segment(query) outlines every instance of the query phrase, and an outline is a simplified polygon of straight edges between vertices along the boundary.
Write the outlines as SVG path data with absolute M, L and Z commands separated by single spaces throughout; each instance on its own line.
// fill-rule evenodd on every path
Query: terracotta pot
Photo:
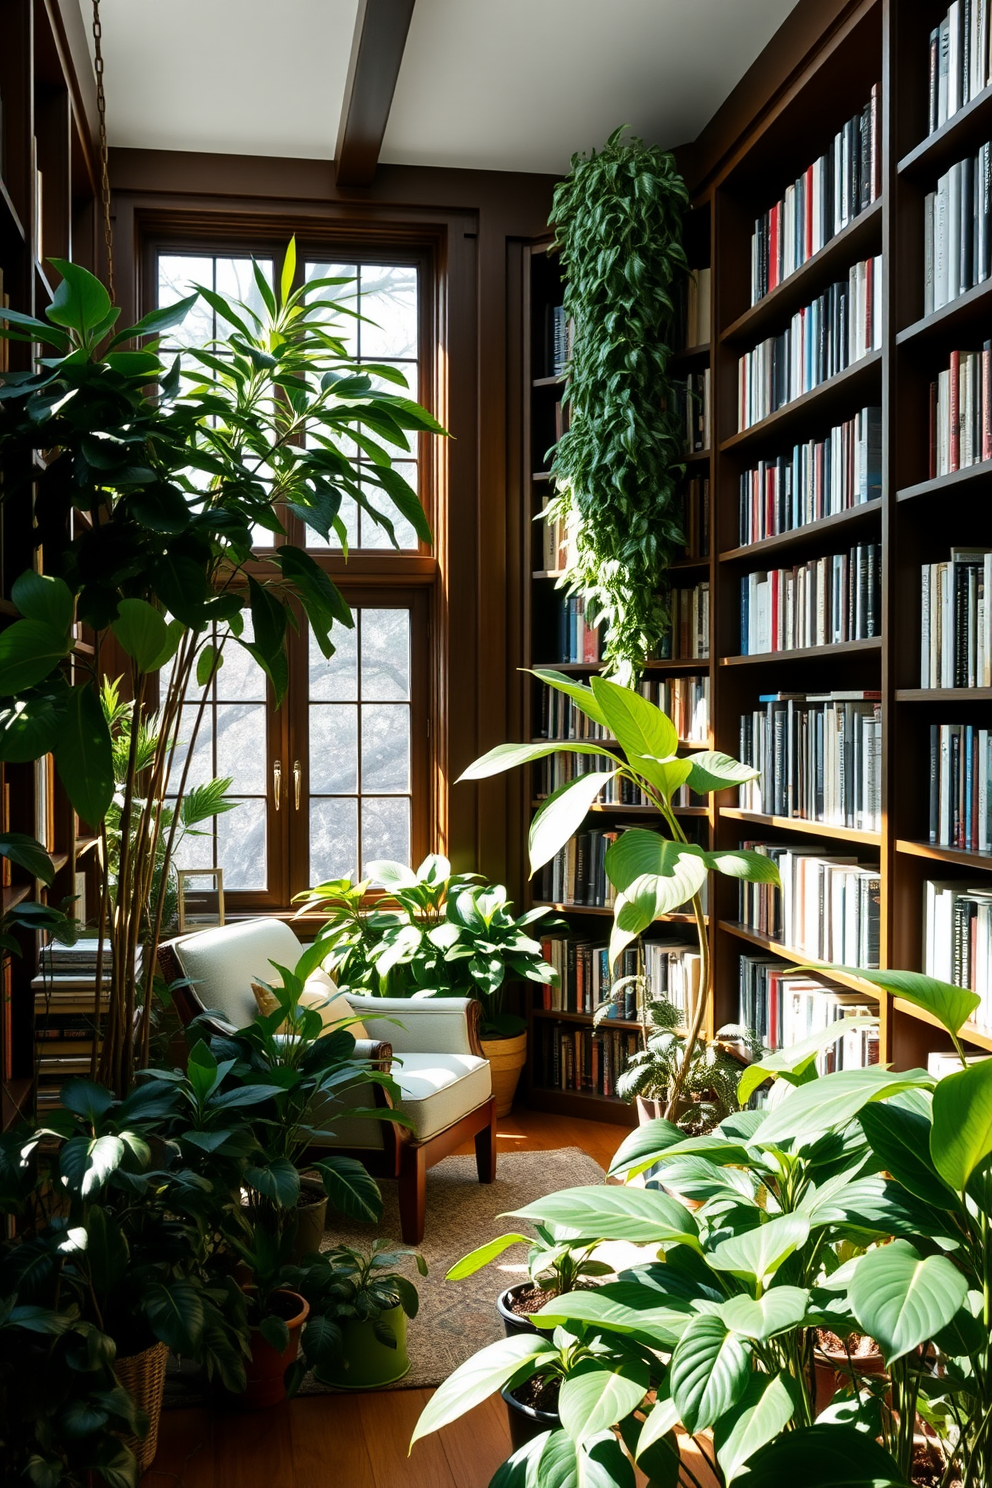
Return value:
M 137 1354 L 117 1358 L 114 1367 L 118 1381 L 148 1418 L 148 1431 L 142 1439 L 127 1434 L 122 1436 L 123 1443 L 134 1455 L 141 1473 L 145 1472 L 154 1460 L 156 1454 L 169 1350 L 165 1343 L 158 1342 Z
M 546 1412 L 525 1404 L 516 1399 L 509 1389 L 502 1389 L 501 1394 L 507 1408 L 509 1428 L 514 1453 L 532 1440 L 546 1432 L 561 1429 L 561 1420 L 557 1413 Z
M 484 1056 L 490 1062 L 493 1092 L 497 1102 L 497 1116 L 504 1116 L 510 1113 L 521 1072 L 526 1062 L 527 1044 L 527 1032 L 508 1038 L 481 1040 Z
M 265 1340 L 258 1327 L 251 1327 L 251 1357 L 246 1366 L 247 1383 L 244 1393 L 235 1399 L 247 1409 L 259 1409 L 276 1405 L 286 1397 L 284 1375 L 298 1355 L 301 1331 L 309 1313 L 309 1305 L 302 1296 L 287 1289 L 281 1289 L 272 1295 L 282 1301 L 281 1313 L 289 1331 L 289 1343 L 281 1353 Z
M 818 1345 L 814 1353 L 815 1373 L 815 1412 L 818 1416 L 831 1402 L 837 1390 L 847 1387 L 851 1383 L 852 1374 L 866 1376 L 885 1376 L 884 1360 L 881 1355 L 852 1356 L 850 1362 L 845 1351 L 823 1349 Z
M 296 1234 L 293 1246 L 292 1259 L 294 1264 L 298 1264 L 305 1256 L 318 1252 L 326 1226 L 328 1199 L 322 1185 L 313 1181 L 301 1180 L 301 1200 L 296 1209 Z

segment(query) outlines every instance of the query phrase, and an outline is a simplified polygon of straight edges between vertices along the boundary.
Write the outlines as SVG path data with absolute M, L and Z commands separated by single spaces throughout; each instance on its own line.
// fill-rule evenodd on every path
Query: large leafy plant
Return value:
M 683 784 L 699 794 L 709 794 L 755 778 L 758 772 L 720 752 L 704 751 L 680 758 L 676 728 L 666 713 L 637 693 L 605 678 L 593 677 L 587 686 L 552 670 L 535 670 L 534 675 L 544 684 L 568 695 L 578 709 L 620 745 L 623 756 L 602 743 L 561 741 L 497 746 L 467 768 L 460 779 L 481 779 L 562 751 L 610 761 L 608 767 L 576 776 L 553 792 L 537 810 L 530 827 L 529 850 L 531 873 L 552 859 L 580 826 L 597 795 L 615 778 L 633 782 L 659 814 L 665 834 L 641 828 L 626 830 L 605 854 L 605 873 L 617 892 L 609 951 L 611 967 L 623 949 L 657 920 L 690 902 L 698 933 L 701 963 L 699 993 L 687 1016 L 688 1028 L 683 1055 L 668 1088 L 667 1117 L 677 1112 L 694 1051 L 710 1009 L 712 983 L 706 917 L 701 895 L 710 870 L 751 882 L 778 882 L 777 868 L 760 854 L 745 850 L 708 851 L 687 840 L 672 803 Z
M 612 134 L 601 152 L 573 156 L 568 177 L 556 188 L 551 216 L 565 279 L 564 313 L 574 326 L 574 345 L 568 369 L 569 428 L 555 447 L 552 468 L 558 491 L 548 506 L 547 520 L 566 522 L 575 534 L 575 554 L 561 584 L 585 600 L 594 621 L 606 623 L 604 662 L 628 681 L 663 638 L 664 616 L 658 583 L 682 537 L 675 499 L 684 451 L 684 437 L 669 369 L 675 325 L 675 303 L 688 266 L 682 243 L 682 220 L 689 196 L 671 154 L 634 138 L 624 141 L 622 128 Z
M 140 1054 L 146 1063 L 151 1011 L 150 984 L 180 817 L 165 800 L 182 798 L 207 691 L 189 723 L 182 704 L 193 687 L 205 690 L 230 645 L 243 645 L 269 676 L 277 704 L 288 685 L 285 638 L 292 602 L 300 604 L 324 656 L 333 654 L 332 628 L 353 623 L 349 607 L 327 574 L 304 550 L 288 542 L 263 547 L 255 535 L 284 536 L 283 513 L 292 513 L 324 537 L 345 540 L 342 502 L 356 502 L 396 542 L 391 511 L 398 511 L 426 541 L 430 535 L 419 499 L 390 463 L 417 431 L 443 432 L 429 414 L 401 393 L 374 388 L 372 379 L 406 385 L 394 368 L 352 365 L 334 324 L 345 312 L 332 297 L 341 280 L 314 279 L 296 288 L 296 254 L 291 243 L 276 290 L 254 266 L 259 309 L 206 288 L 117 332 L 118 311 L 97 279 L 71 262 L 52 260 L 62 279 L 43 321 L 6 309 L 0 335 L 44 345 L 35 370 L 6 374 L 0 387 L 0 444 L 4 500 L 35 503 L 34 541 L 43 546 L 46 576 L 28 570 L 13 583 L 11 595 L 20 617 L 0 635 L 0 761 L 26 761 L 50 753 L 79 817 L 102 833 L 115 788 L 112 741 L 99 698 L 103 647 L 111 636 L 130 661 L 125 686 L 135 711 L 119 813 L 134 829 L 123 834 L 115 883 L 108 882 L 100 914 L 113 946 L 109 1013 L 99 1069 L 120 1096 L 128 1089 L 134 1065 L 132 1032 L 137 1004 L 136 949 L 144 941 Z M 212 344 L 164 366 L 155 339 L 181 323 L 200 296 L 215 310 L 222 332 Z M 157 710 L 157 744 L 139 777 L 137 754 L 148 714 Z M 173 770 L 180 730 L 188 747 L 183 768 Z M 343 451 L 346 440 L 368 457 L 360 481 L 356 455 Z M 128 343 L 152 337 L 139 351 Z

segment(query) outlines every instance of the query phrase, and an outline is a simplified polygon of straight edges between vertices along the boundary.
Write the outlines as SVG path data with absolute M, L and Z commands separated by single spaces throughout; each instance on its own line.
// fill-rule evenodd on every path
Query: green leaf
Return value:
M 86 1079 L 77 1078 L 69 1081 L 62 1088 L 60 1099 L 65 1109 L 81 1117 L 93 1126 L 97 1125 L 113 1104 L 113 1093 L 104 1087 Z
M 578 776 L 560 786 L 541 804 L 532 821 L 529 834 L 529 850 L 531 875 L 551 859 L 579 828 L 593 802 L 607 783 L 614 778 L 617 772 L 613 770 L 592 772 Z
M 680 1419 L 678 1408 L 670 1394 L 669 1387 L 670 1382 L 667 1375 L 658 1390 L 656 1400 L 650 1411 L 638 1437 L 636 1445 L 636 1455 L 638 1459 L 654 1445 L 670 1434 L 678 1424 Z
M 290 1338 L 288 1326 L 283 1319 L 275 1315 L 270 1315 L 263 1318 L 259 1325 L 259 1330 L 263 1338 L 277 1353 L 282 1354 L 288 1346 Z
M 653 1165 L 667 1148 L 683 1141 L 685 1134 L 673 1124 L 662 1118 L 657 1118 L 633 1129 L 624 1139 L 613 1158 L 607 1175 L 611 1177 L 635 1177 Z
M 941 1209 L 952 1209 L 958 1206 L 957 1196 L 939 1176 L 930 1154 L 931 1120 L 919 1112 L 907 1109 L 894 1102 L 868 1104 L 861 1112 L 859 1120 L 867 1138 L 886 1171 L 914 1196 Z
M 11 598 L 23 617 L 43 623 L 67 636 L 73 622 L 74 610 L 74 597 L 65 582 L 59 578 L 35 573 L 32 569 L 21 573 L 11 587 Z
M 32 837 L 19 833 L 0 833 L 0 856 L 25 869 L 33 877 L 50 886 L 54 877 L 54 865 L 48 852 Z
M 714 1429 L 714 1441 L 718 1462 L 728 1483 L 734 1479 L 748 1460 L 758 1451 L 783 1432 L 795 1413 L 795 1402 L 790 1392 L 788 1378 L 782 1375 L 767 1376 L 755 1374 L 749 1379 L 746 1389 L 735 1407 L 716 1422 Z
M 109 1294 L 113 1292 L 126 1272 L 129 1256 L 128 1248 L 119 1224 L 98 1204 L 91 1204 L 86 1219 L 86 1259 L 94 1287 L 98 1293 Z
M 644 1244 L 665 1242 L 689 1244 L 698 1249 L 698 1228 L 692 1215 L 678 1202 L 655 1190 L 611 1187 L 582 1187 L 557 1191 L 513 1213 L 513 1217 L 568 1226 L 576 1231 L 577 1237 L 597 1238 L 601 1240 L 624 1240 Z
M 540 1434 L 517 1451 L 499 1467 L 488 1488 L 635 1488 L 635 1477 L 632 1465 L 614 1435 L 610 1432 L 579 1446 L 563 1429 Z
M 850 1019 L 838 1019 L 807 1038 L 774 1053 L 761 1056 L 744 1071 L 738 1085 L 738 1099 L 742 1107 L 769 1075 L 802 1074 L 813 1065 L 818 1054 L 836 1042 L 849 1029 L 877 1024 L 877 1017 L 870 1015 L 858 1015 Z
M 604 729 L 608 727 L 605 716 L 590 686 L 576 681 L 552 669 L 543 669 L 539 668 L 532 671 L 532 675 L 548 686 L 570 697 L 584 714 Z
M 710 852 L 706 854 L 707 862 L 711 869 L 728 877 L 748 882 L 780 884 L 779 872 L 775 863 L 764 854 L 750 850 L 741 850 Z
M 631 761 L 644 756 L 659 760 L 667 760 L 677 754 L 678 736 L 674 724 L 662 710 L 631 689 L 621 686 L 602 677 L 595 676 L 591 679 L 590 686 L 608 727 Z
M 158 336 L 182 323 L 199 298 L 199 294 L 195 293 L 188 297 L 168 306 L 157 309 L 150 312 L 133 325 L 118 332 L 108 344 L 108 351 L 125 341 L 148 335 Z
M 614 967 L 622 950 L 656 920 L 678 909 L 697 894 L 705 882 L 708 871 L 701 850 L 692 846 L 659 840 L 667 850 L 660 856 L 665 870 L 662 875 L 648 873 L 636 879 L 618 895 L 614 905 L 614 917 L 609 949 L 610 967 Z M 630 833 L 626 833 L 608 850 L 606 870 L 612 883 L 610 857 Z M 644 833 L 648 838 L 654 834 Z
M 216 647 L 212 645 L 205 645 L 198 656 L 196 670 L 196 678 L 198 686 L 204 688 L 211 681 L 223 663 L 223 653 Z
M 290 240 L 284 257 L 280 280 L 280 303 L 284 305 L 291 295 L 293 283 L 295 277 L 297 257 L 295 235 Z
M 84 336 L 104 320 L 112 308 L 109 295 L 100 280 L 79 265 L 54 257 L 48 260 L 62 277 L 46 313 L 49 319 L 56 324 L 75 330 Z
M 898 970 L 876 971 L 838 965 L 821 966 L 817 970 L 835 971 L 866 981 L 922 1008 L 933 1015 L 949 1033 L 954 1034 L 970 1019 L 980 1003 L 978 995 L 970 990 L 922 974 Z
M 43 681 L 69 653 L 69 641 L 64 632 L 45 622 L 32 619 L 22 619 L 15 622 L 0 633 L 0 696 L 18 693 Z
M 164 1283 L 156 1281 L 146 1282 L 141 1293 L 141 1306 L 155 1337 L 177 1353 L 195 1356 L 199 1349 L 205 1322 L 202 1291 L 193 1281 L 180 1279 Z
M 865 1105 L 917 1086 L 927 1087 L 933 1084 L 932 1078 L 923 1070 L 895 1073 L 878 1065 L 860 1069 L 842 1070 L 795 1089 L 766 1115 L 752 1138 L 753 1145 L 767 1146 L 789 1139 L 795 1141 L 846 1126 Z
M 474 762 L 458 777 L 458 781 L 484 779 L 559 752 L 569 752 L 602 759 L 604 754 L 619 766 L 622 762 L 600 745 L 593 743 L 574 743 L 566 741 L 557 741 L 552 743 L 530 744 L 506 744 L 498 746 Z
M 705 880 L 707 869 L 701 848 L 668 840 L 656 832 L 641 828 L 632 828 L 623 832 L 607 851 L 605 861 L 606 872 L 612 884 L 620 891 L 625 892 L 638 880 L 648 876 L 678 880 L 676 891 L 682 895 L 674 902 L 680 904 L 690 897 Z M 683 892 L 682 881 L 697 886 Z M 683 858 L 690 860 L 683 864 Z
M 561 1387 L 559 1402 L 559 1413 L 562 1425 L 576 1443 L 581 1444 L 609 1429 L 640 1406 L 650 1385 L 650 1370 L 641 1359 L 632 1359 L 608 1368 L 597 1360 L 589 1359 L 580 1362 L 566 1377 Z
M 745 1389 L 751 1370 L 749 1347 L 737 1335 L 730 1332 L 720 1317 L 709 1315 L 699 1315 L 693 1318 L 672 1354 L 670 1386 L 684 1429 L 692 1435 L 711 1426 L 737 1403 Z
M 63 678 L 58 677 L 47 693 L 16 699 L 8 708 L 0 710 L 0 760 L 13 763 L 23 763 L 37 759 L 54 750 L 61 730 L 67 688 Z
M 165 619 L 154 606 L 141 599 L 123 599 L 119 602 L 117 618 L 112 622 L 111 629 L 125 653 L 133 659 L 139 672 L 147 673 L 154 670 L 156 660 L 165 647 L 168 637 Z
M 706 794 L 748 782 L 757 778 L 760 771 L 737 761 L 724 753 L 713 751 L 701 751 L 688 757 L 692 767 L 689 779 L 690 788 L 698 794 Z
M 83 822 L 94 828 L 101 824 L 112 801 L 114 790 L 113 749 L 109 731 L 99 698 L 90 686 L 78 686 L 71 689 L 62 732 L 54 753 L 57 770 L 73 807 Z
M 938 1081 L 933 1096 L 930 1149 L 934 1164 L 943 1179 L 957 1192 L 963 1192 L 975 1171 L 985 1165 L 992 1151 L 992 1060 L 981 1060 Z
M 797 1327 L 805 1316 L 809 1306 L 809 1293 L 795 1286 L 774 1286 L 757 1299 L 742 1295 L 736 1296 L 721 1304 L 718 1312 L 728 1327 L 734 1332 L 758 1341 L 764 1341 L 783 1331 Z
M 584 1323 L 616 1333 L 630 1334 L 652 1349 L 670 1349 L 678 1341 L 693 1315 L 690 1304 L 686 1299 L 634 1282 L 617 1281 L 593 1288 L 559 1295 L 547 1301 L 537 1313 L 532 1314 L 532 1321 L 543 1327 Z
M 925 1258 L 906 1240 L 897 1239 L 867 1252 L 855 1269 L 848 1291 L 851 1306 L 860 1326 L 878 1342 L 889 1365 L 935 1335 L 951 1321 L 965 1303 L 968 1288 L 965 1278 L 945 1256 L 931 1255 Z
M 300 1177 L 295 1165 L 286 1157 L 274 1157 L 265 1166 L 249 1165 L 244 1170 L 244 1182 L 280 1208 L 291 1209 L 296 1205 L 300 1194 Z
M 793 1252 L 805 1243 L 809 1235 L 810 1223 L 808 1219 L 797 1214 L 784 1214 L 761 1223 L 753 1229 L 719 1242 L 710 1253 L 708 1259 L 712 1268 L 755 1282 L 762 1288 L 766 1281 Z
M 96 1195 L 122 1162 L 126 1150 L 123 1141 L 117 1136 L 105 1135 L 91 1139 L 81 1136 L 71 1138 L 59 1153 L 59 1171 L 69 1189 L 76 1192 L 85 1200 Z
M 350 1157 L 336 1156 L 315 1164 L 322 1177 L 327 1194 L 333 1207 L 348 1218 L 370 1223 L 377 1223 L 382 1216 L 382 1196 L 377 1184 L 359 1160 Z
M 440 1385 L 423 1410 L 412 1435 L 411 1446 L 418 1440 L 461 1416 L 519 1375 L 539 1372 L 540 1361 L 557 1357 L 557 1351 L 548 1340 L 533 1334 L 516 1334 L 485 1347 L 460 1366 Z
M 904 1488 L 905 1481 L 895 1461 L 884 1448 L 853 1426 L 816 1425 L 782 1433 L 750 1459 L 745 1480 L 748 1488 L 782 1488 L 786 1484 L 802 1484 L 804 1488 L 891 1488 Z
M 496 1259 L 512 1246 L 521 1243 L 529 1245 L 533 1243 L 531 1238 L 517 1233 L 508 1233 L 495 1239 L 472 1251 L 453 1266 L 446 1274 L 446 1280 L 460 1280 L 475 1273 Z

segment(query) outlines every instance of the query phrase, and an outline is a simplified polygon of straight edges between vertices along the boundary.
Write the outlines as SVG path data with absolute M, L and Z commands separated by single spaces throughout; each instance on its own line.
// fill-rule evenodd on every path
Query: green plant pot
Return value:
M 407 1375 L 411 1367 L 406 1346 L 407 1318 L 401 1306 L 383 1312 L 380 1319 L 392 1328 L 396 1338 L 396 1348 L 391 1348 L 375 1338 L 373 1321 L 346 1318 L 339 1321 L 343 1340 L 340 1363 L 321 1371 L 320 1380 L 343 1389 L 376 1389 L 395 1382 Z

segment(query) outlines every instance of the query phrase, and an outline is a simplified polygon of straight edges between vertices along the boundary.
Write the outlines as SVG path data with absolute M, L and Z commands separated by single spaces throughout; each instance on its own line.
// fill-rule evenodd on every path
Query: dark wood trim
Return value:
M 349 187 L 368 187 L 374 178 L 412 17 L 415 0 L 359 0 L 358 9 L 335 152 L 335 179 L 339 185 Z

